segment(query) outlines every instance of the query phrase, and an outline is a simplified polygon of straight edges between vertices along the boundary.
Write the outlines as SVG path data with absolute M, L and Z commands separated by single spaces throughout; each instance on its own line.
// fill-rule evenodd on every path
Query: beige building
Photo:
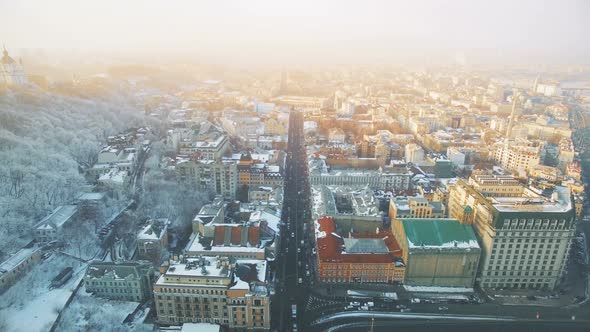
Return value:
M 1 293 L 11 286 L 14 282 L 31 269 L 33 265 L 39 262 L 42 252 L 38 246 L 29 246 L 24 248 L 23 248 L 11 256 L 6 260 L 0 264 L 0 293 Z
M 480 255 L 480 248 L 471 225 L 459 223 L 456 219 L 397 219 L 392 222 L 392 230 L 401 247 L 406 265 L 405 284 L 416 286 L 465 287 L 470 288 L 474 286 Z
M 519 139 L 498 143 L 495 146 L 493 157 L 494 161 L 503 167 L 511 171 L 527 171 L 540 164 L 541 154 L 543 147 L 542 143 L 540 141 L 518 140 Z
M 399 196 L 391 199 L 389 206 L 389 216 L 390 220 L 401 218 L 445 218 L 445 207 L 443 203 L 439 201 L 433 202 L 424 197 L 407 197 Z
M 517 180 L 512 176 L 506 175 L 479 174 L 474 172 L 474 174 L 469 178 L 468 183 L 477 191 L 483 194 L 487 197 L 503 196 L 506 197 L 517 197 L 522 195 L 524 189 L 518 180 Z
M 172 262 L 166 272 L 162 274 L 154 286 L 154 294 L 158 322 L 162 324 L 169 324 L 178 325 L 189 322 L 196 323 L 201 322 L 219 324 L 234 329 L 270 329 L 270 297 L 266 282 L 266 260 L 239 260 L 232 264 L 228 257 L 200 257 L 186 259 L 182 262 Z
M 519 196 L 511 195 L 505 196 L 478 190 L 472 185 L 460 179 L 452 188 L 449 200 L 450 217 L 455 218 L 464 223 L 473 224 L 482 250 L 478 280 L 482 288 L 535 288 L 554 289 L 563 275 L 575 229 L 575 210 L 568 187 L 555 187 L 551 197 L 541 196 L 527 188 L 521 188 L 522 192 Z

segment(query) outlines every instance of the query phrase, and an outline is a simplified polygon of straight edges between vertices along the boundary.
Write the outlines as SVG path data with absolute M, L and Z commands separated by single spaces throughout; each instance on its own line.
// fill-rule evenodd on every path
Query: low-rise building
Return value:
M 204 205 L 193 219 L 192 223 L 193 233 L 197 233 L 205 237 L 214 237 L 214 225 L 224 223 L 224 219 L 225 205 L 221 197 L 217 197 L 212 203 Z
M 169 219 L 166 218 L 162 219 L 149 219 L 139 232 L 137 236 L 137 249 L 138 259 L 151 261 L 156 263 L 160 263 L 162 250 L 166 249 L 168 244 L 168 235 L 167 230 L 169 223 Z
M 12 255 L 6 260 L 0 264 L 0 294 L 7 289 L 25 273 L 31 269 L 33 265 L 40 261 L 41 253 L 41 249 L 38 247 L 33 245 L 29 245 Z
M 141 302 L 151 298 L 152 291 L 152 286 L 154 279 L 154 270 L 151 263 L 145 262 L 130 262 L 122 263 L 95 261 L 89 264 L 84 277 L 84 282 L 87 292 L 93 293 L 97 296 L 109 299 Z
M 398 219 L 393 221 L 391 226 L 394 234 L 402 249 L 406 266 L 405 284 L 417 286 L 465 287 L 472 288 L 476 279 L 480 252 L 480 248 L 471 225 L 461 224 L 455 219 L 434 219 Z
M 318 273 L 317 277 L 320 282 L 333 283 L 384 283 L 403 282 L 405 274 L 405 266 L 402 258 L 403 253 L 390 230 L 377 229 L 374 233 L 358 234 L 353 237 L 343 237 L 337 233 L 335 221 L 332 217 L 322 217 L 316 223 L 316 233 Z
M 35 239 L 39 242 L 47 242 L 57 240 L 64 225 L 69 222 L 75 219 L 78 213 L 78 205 L 64 205 L 58 207 L 49 215 L 44 218 L 38 223 L 36 224 L 34 229 L 35 233 Z

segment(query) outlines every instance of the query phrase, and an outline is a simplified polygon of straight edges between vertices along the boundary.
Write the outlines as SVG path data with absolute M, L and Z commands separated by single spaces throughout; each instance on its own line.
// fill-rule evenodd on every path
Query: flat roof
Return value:
M 472 226 L 467 224 L 462 224 L 456 219 L 447 218 L 443 219 L 423 218 L 405 218 L 399 219 L 403 224 L 409 248 L 451 248 L 476 249 L 480 248 L 473 230 Z

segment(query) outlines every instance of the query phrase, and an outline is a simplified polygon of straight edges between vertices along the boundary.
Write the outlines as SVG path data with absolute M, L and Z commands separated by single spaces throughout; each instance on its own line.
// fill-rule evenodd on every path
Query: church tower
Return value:
M 3 55 L 0 61 L 0 85 L 5 85 L 9 86 L 18 85 L 23 85 L 27 83 L 27 81 L 23 66 L 22 65 L 22 60 L 18 63 L 10 56 L 5 46 L 3 48 Z

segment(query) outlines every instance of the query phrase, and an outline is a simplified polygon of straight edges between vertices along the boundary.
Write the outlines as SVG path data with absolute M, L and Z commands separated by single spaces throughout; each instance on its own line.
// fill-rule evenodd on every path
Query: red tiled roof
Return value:
M 346 263 L 393 263 L 395 257 L 402 257 L 402 250 L 390 230 L 380 230 L 379 233 L 355 234 L 353 238 L 384 238 L 384 241 L 390 252 L 385 254 L 375 253 L 343 253 L 344 243 L 344 239 L 331 233 L 336 233 L 336 229 L 334 219 L 330 217 L 324 217 L 318 220 L 320 227 L 319 231 L 325 232 L 325 236 L 317 238 L 318 254 L 320 261 L 327 263 L 333 262 Z

